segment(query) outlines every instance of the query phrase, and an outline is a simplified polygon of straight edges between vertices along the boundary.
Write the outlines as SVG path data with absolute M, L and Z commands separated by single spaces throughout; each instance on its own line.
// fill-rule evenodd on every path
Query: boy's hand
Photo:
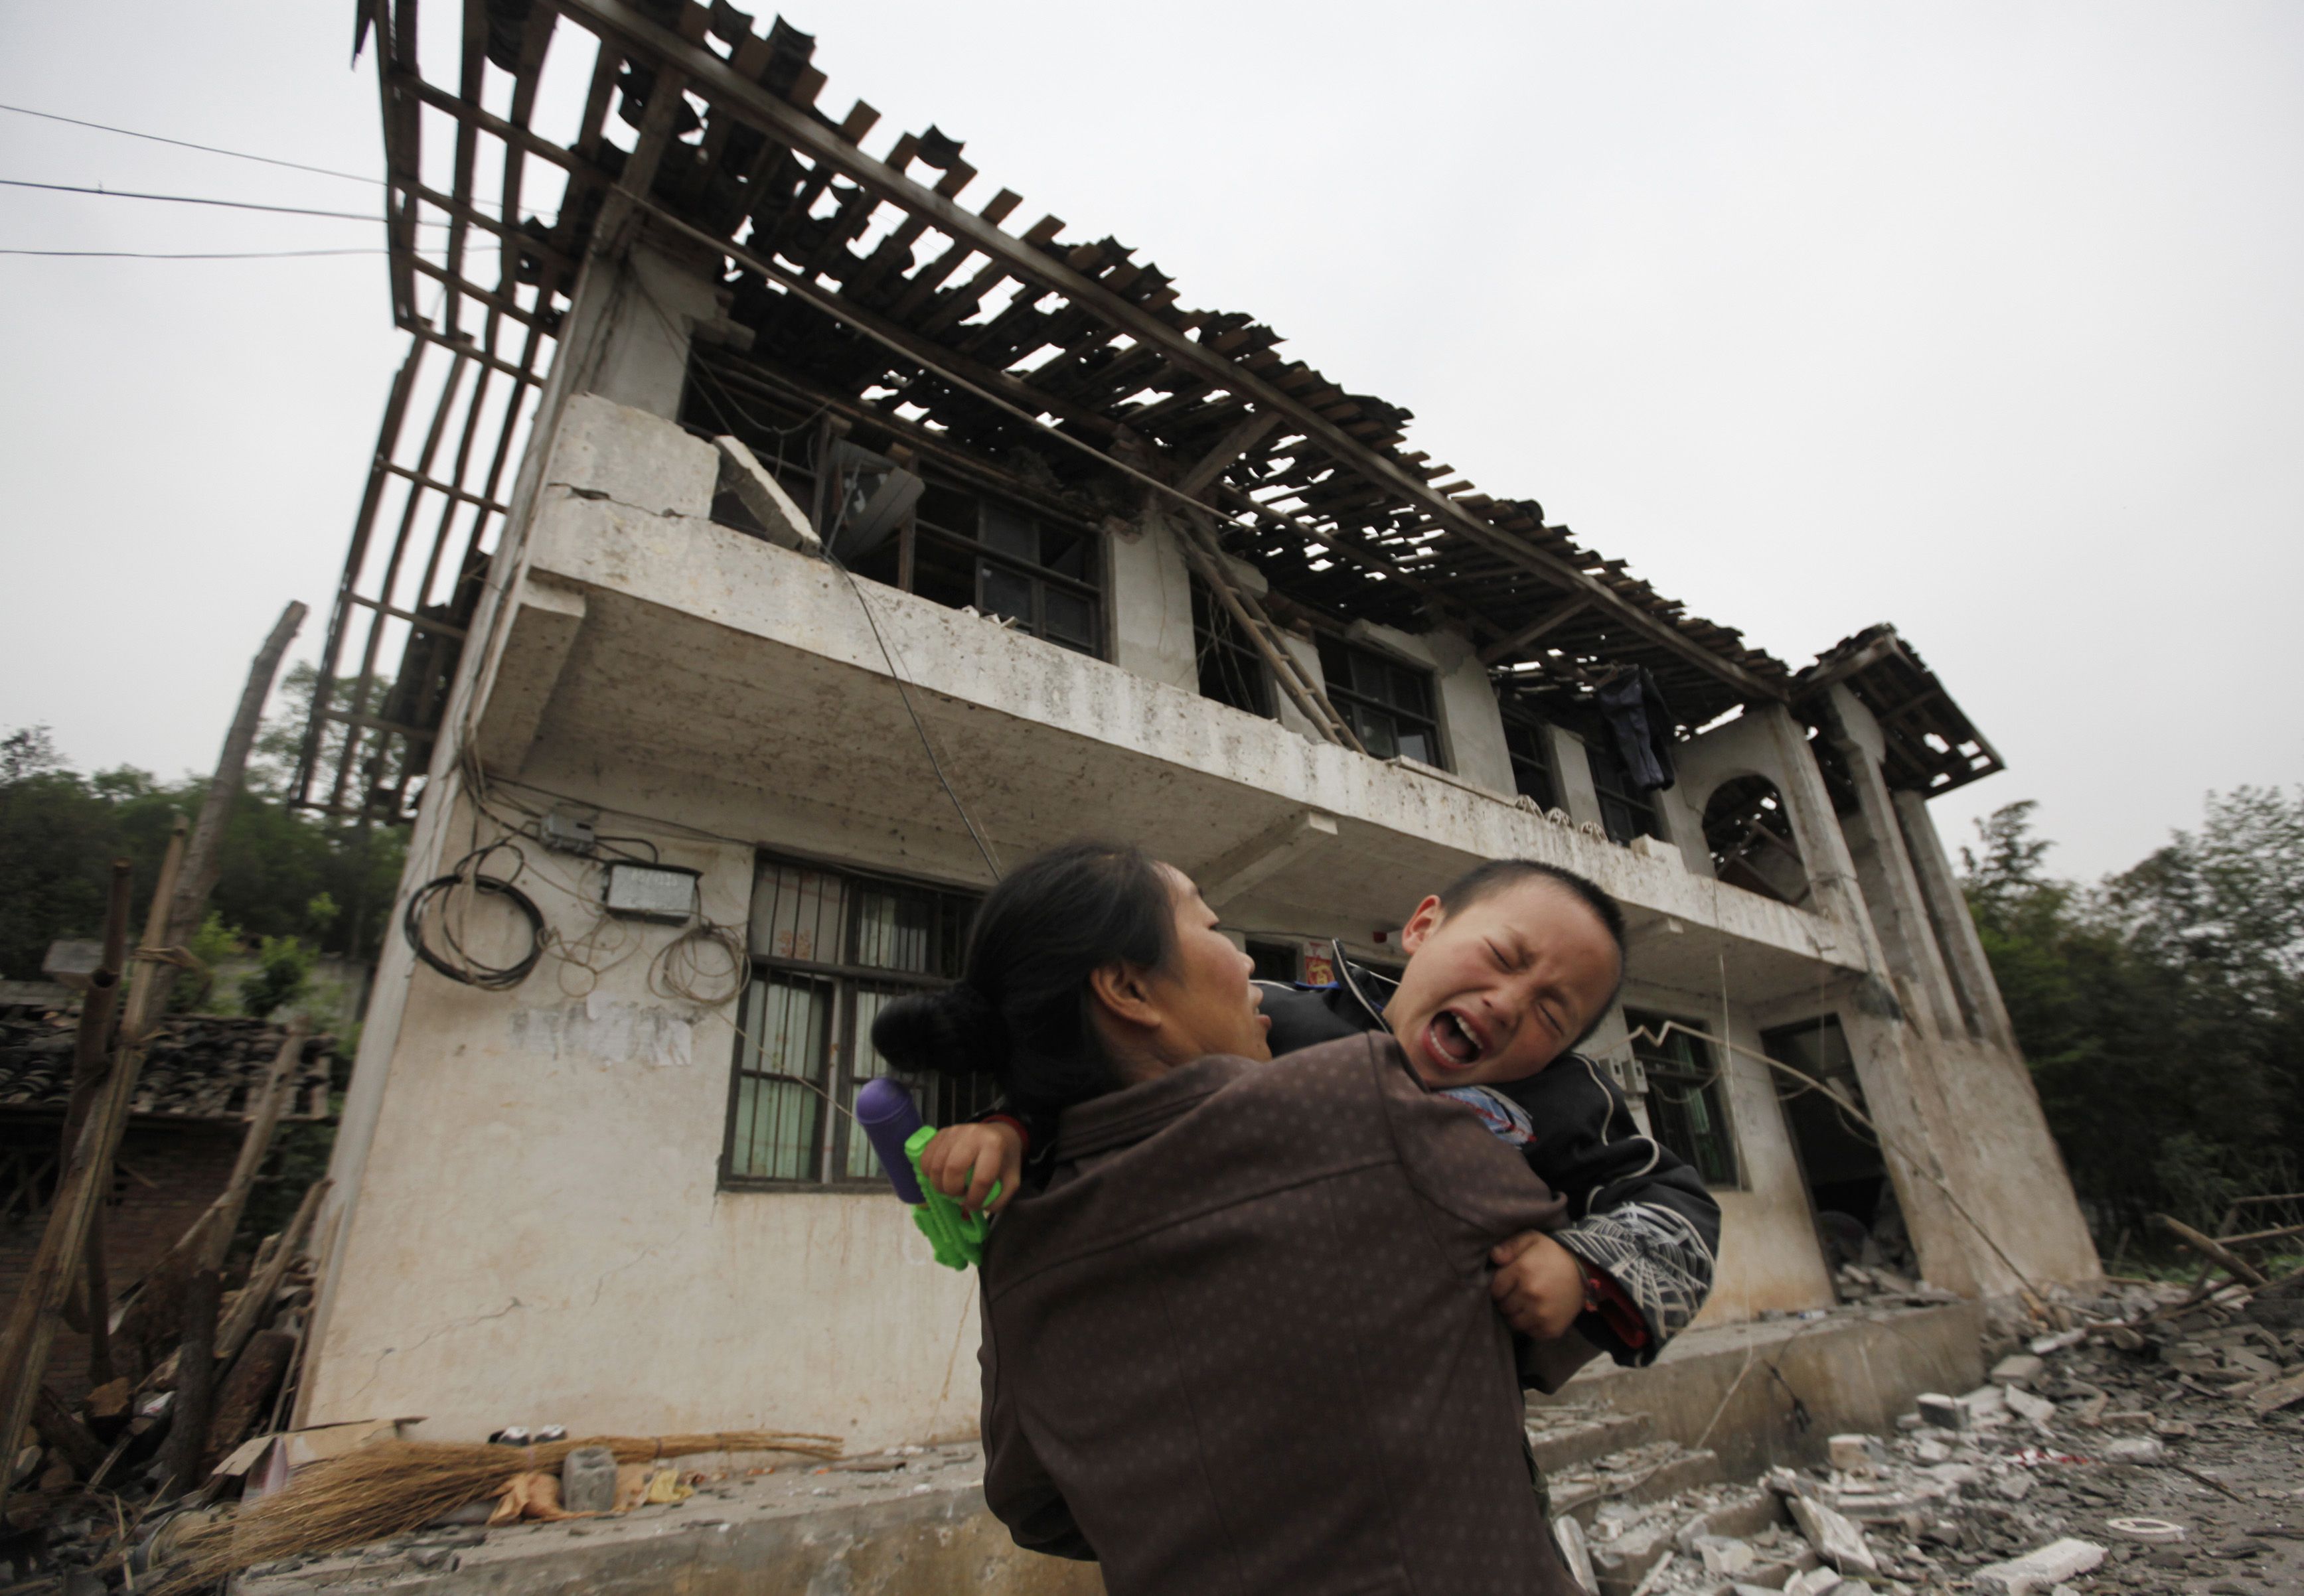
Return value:
M 1019 1190 L 1022 1163 L 1022 1137 L 1012 1125 L 995 1121 L 958 1125 L 939 1129 L 920 1153 L 920 1173 L 939 1193 L 960 1202 L 965 1212 L 973 1215 L 980 1210 L 999 1212 Z M 1003 1189 L 987 1205 L 986 1196 L 996 1181 Z
M 1586 1303 L 1583 1266 L 1574 1254 L 1543 1232 L 1528 1230 L 1492 1248 L 1490 1256 L 1496 1268 L 1490 1289 L 1500 1312 L 1514 1330 L 1540 1341 L 1557 1338 L 1570 1329 Z

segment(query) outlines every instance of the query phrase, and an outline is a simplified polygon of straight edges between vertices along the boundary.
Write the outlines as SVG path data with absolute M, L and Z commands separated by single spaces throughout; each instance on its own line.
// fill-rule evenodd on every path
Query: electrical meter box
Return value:
M 604 905 L 608 913 L 618 916 L 669 923 L 683 923 L 694 917 L 698 910 L 699 872 L 691 869 L 619 860 L 607 865 Z

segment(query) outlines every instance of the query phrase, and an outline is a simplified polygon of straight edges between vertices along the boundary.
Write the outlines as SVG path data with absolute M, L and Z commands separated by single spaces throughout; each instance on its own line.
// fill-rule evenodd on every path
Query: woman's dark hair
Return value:
M 1582 1033 L 1570 1043 L 1570 1048 L 1582 1045 L 1613 1007 L 1625 980 L 1628 962 L 1628 930 L 1622 909 L 1610 894 L 1580 873 L 1546 862 L 1520 857 L 1488 860 L 1459 877 L 1437 895 L 1443 912 L 1451 914 L 1503 891 L 1532 880 L 1541 880 L 1559 887 L 1578 899 L 1597 918 L 1609 935 L 1618 953 L 1618 973 L 1615 988 Z
M 1090 975 L 1116 962 L 1155 968 L 1167 962 L 1173 945 L 1173 904 L 1169 882 L 1154 860 L 1135 847 L 1081 840 L 1041 853 L 1013 870 L 985 898 L 971 925 L 961 981 L 950 989 L 903 998 L 884 1009 L 872 1025 L 873 1045 L 898 1069 L 912 1073 L 992 1074 L 1011 1105 L 1022 1112 L 1051 1112 L 1116 1089 L 1122 1084 L 1090 1022 Z

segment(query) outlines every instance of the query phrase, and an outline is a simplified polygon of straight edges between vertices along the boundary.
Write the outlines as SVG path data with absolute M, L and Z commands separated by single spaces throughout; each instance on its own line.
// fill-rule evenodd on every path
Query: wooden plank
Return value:
M 927 215 L 947 235 L 968 240 L 1020 276 L 1094 308 L 1139 341 L 1161 347 L 1176 361 L 1288 416 L 1359 473 L 1387 486 L 1461 534 L 1555 578 L 1564 587 L 1590 591 L 1626 625 L 1752 697 L 1773 701 L 1784 697 L 1784 688 L 1714 652 L 1604 587 L 1564 560 L 1512 539 L 1352 436 L 1337 423 L 1257 375 L 1185 336 L 1165 320 L 1033 247 L 1034 233 L 1019 241 L 872 158 L 833 131 L 740 76 L 711 53 L 690 46 L 623 0 L 549 0 L 561 13 L 624 46 L 655 55 L 688 70 L 700 92 L 755 119 L 761 131 L 841 169 L 850 178 L 909 210 Z
M 83 1254 L 89 1226 L 109 1186 L 109 1172 L 141 1068 L 144 1043 L 171 984 L 157 972 L 175 967 L 144 962 L 135 971 L 118 1058 L 72 1155 L 60 1169 L 48 1220 L 0 1336 L 0 1434 L 12 1447 L 30 1417 L 71 1286 L 73 1268 Z M 180 816 L 175 823 L 147 919 L 146 948 L 157 950 L 169 922 L 169 907 L 184 865 L 187 824 Z M 9 1481 L 0 1474 L 0 1510 L 5 1507 Z
M 1482 650 L 1480 658 L 1482 664 L 1494 665 L 1522 651 L 1592 606 L 1588 595 L 1575 594 L 1548 611 L 1536 621 L 1511 636 Z

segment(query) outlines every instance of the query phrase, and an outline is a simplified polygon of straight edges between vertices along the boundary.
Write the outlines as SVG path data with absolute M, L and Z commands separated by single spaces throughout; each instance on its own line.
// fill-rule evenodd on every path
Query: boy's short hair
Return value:
M 1612 896 L 1588 877 L 1567 868 L 1544 861 L 1509 857 L 1486 861 L 1462 874 L 1436 894 L 1443 914 L 1453 913 L 1504 890 L 1536 879 L 1548 882 L 1569 892 L 1594 914 L 1607 932 L 1619 955 L 1619 969 L 1615 986 L 1585 1030 L 1568 1045 L 1573 1050 L 1587 1040 L 1614 1006 L 1626 978 L 1629 954 L 1627 927 L 1622 911 Z

